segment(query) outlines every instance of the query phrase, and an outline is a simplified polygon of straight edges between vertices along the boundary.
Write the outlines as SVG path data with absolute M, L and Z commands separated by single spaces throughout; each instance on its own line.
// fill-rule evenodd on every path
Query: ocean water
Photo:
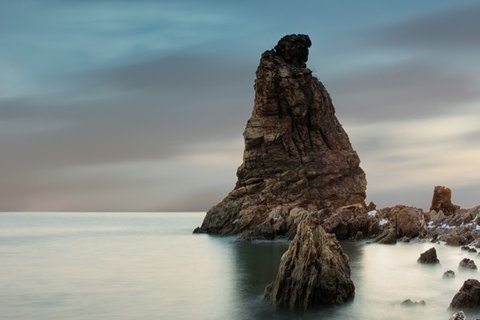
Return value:
M 323 307 L 307 312 L 294 312 L 273 307 L 263 300 L 263 292 L 266 285 L 274 279 L 280 258 L 288 245 L 285 241 L 247 243 L 238 241 L 234 238 L 192 234 L 192 230 L 201 223 L 205 213 L 0 213 L 0 320 L 26 320 L 187 319 L 418 319 L 448 319 L 453 312 L 446 310 L 452 298 L 467 278 L 480 278 L 478 271 L 458 271 L 458 263 L 464 257 L 471 257 L 480 266 L 479 256 L 456 247 L 427 243 L 384 245 L 347 242 L 342 244 L 350 259 L 353 280 L 356 286 L 356 295 L 353 301 L 341 306 Z M 428 266 L 417 264 L 419 254 L 432 246 L 436 247 L 442 265 Z M 403 307 L 399 303 L 407 298 L 426 301 L 426 307 Z M 442 273 L 448 269 L 455 270 L 456 279 L 442 279 Z

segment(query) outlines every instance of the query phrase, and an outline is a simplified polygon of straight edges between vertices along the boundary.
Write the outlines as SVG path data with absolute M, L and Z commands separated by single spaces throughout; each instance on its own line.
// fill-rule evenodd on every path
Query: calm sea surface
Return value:
M 480 278 L 478 272 L 458 271 L 458 263 L 464 257 L 471 257 L 480 266 L 479 255 L 463 252 L 458 248 L 435 245 L 442 266 L 426 266 L 415 263 L 419 255 L 433 244 L 398 244 L 393 246 L 356 243 L 343 243 L 344 248 L 350 258 L 353 280 L 356 286 L 356 299 L 346 305 L 323 308 L 305 313 L 278 310 L 263 301 L 264 287 L 274 279 L 280 258 L 287 247 L 287 242 L 268 242 L 250 243 L 236 242 L 234 238 L 191 234 L 193 228 L 201 224 L 204 213 L 0 213 L 0 320 L 27 320 L 180 319 L 429 319 L 447 319 L 452 313 L 446 310 L 452 298 L 467 278 Z M 403 307 L 398 304 L 407 298 L 426 301 L 426 307 Z M 441 278 L 446 269 L 453 269 L 457 276 L 450 280 Z

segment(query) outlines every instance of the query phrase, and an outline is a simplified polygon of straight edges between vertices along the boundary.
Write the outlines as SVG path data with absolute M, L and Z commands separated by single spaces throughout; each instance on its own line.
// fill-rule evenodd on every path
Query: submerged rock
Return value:
M 462 245 L 461 250 L 466 251 L 473 253 L 477 253 L 477 250 L 474 248 L 467 246 L 463 246 Z
M 467 259 L 469 258 L 463 258 L 459 264 L 459 268 L 463 268 L 475 270 L 477 269 L 477 267 L 474 261 L 475 260 Z
M 439 263 L 439 261 L 437 257 L 436 251 L 437 250 L 433 247 L 422 253 L 418 259 L 417 262 L 425 264 L 434 264 Z
M 475 279 L 467 279 L 464 283 L 459 291 L 453 298 L 450 305 L 450 308 L 455 309 L 461 309 L 465 310 L 469 309 L 480 310 L 480 282 Z
M 344 254 L 340 245 L 334 235 L 326 233 L 320 225 L 319 219 L 313 215 L 308 215 L 299 223 L 297 232 L 288 249 L 282 256 L 278 273 L 274 282 L 266 288 L 265 298 L 273 304 L 293 309 L 307 309 L 317 305 L 328 304 L 338 304 L 346 302 L 354 296 L 355 288 L 350 276 L 350 269 L 348 263 L 348 257 Z
M 411 299 L 407 299 L 400 303 L 400 305 L 409 307 L 416 306 L 425 306 L 426 304 L 427 303 L 423 300 L 417 301 L 412 301 Z
M 442 278 L 447 279 L 451 278 L 455 278 L 455 274 L 453 270 L 448 270 L 446 271 L 445 271 L 442 277 Z
M 223 200 L 208 211 L 202 225 L 195 231 L 219 234 L 229 234 L 248 233 L 261 237 L 264 232 L 267 238 L 286 235 L 291 229 L 289 222 L 292 208 L 299 207 L 312 211 L 327 208 L 335 209 L 350 204 L 364 204 L 366 193 L 366 180 L 364 171 L 359 167 L 360 159 L 352 147 L 346 133 L 337 118 L 330 96 L 323 85 L 306 66 L 311 41 L 307 35 L 289 35 L 282 38 L 274 48 L 263 53 L 256 73 L 255 88 L 255 100 L 252 114 L 247 123 L 244 133 L 245 146 L 242 165 L 237 170 L 238 179 L 234 189 Z M 272 211 L 277 210 L 280 205 L 283 221 L 271 222 Z M 265 228 L 260 230 L 255 228 L 263 223 Z

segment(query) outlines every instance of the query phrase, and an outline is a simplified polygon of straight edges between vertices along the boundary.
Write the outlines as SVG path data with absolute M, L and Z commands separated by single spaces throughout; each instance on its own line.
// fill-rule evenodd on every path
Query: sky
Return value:
M 0 1 L 0 211 L 205 211 L 222 199 L 234 186 L 236 168 L 242 163 L 243 145 L 242 133 L 253 106 L 255 72 L 261 53 L 272 48 L 284 34 L 307 33 L 312 41 L 308 65 L 331 94 L 338 118 L 345 128 L 367 174 L 367 199 L 381 207 L 404 203 L 428 210 L 434 185 L 445 185 L 453 189 L 453 201 L 465 208 L 480 204 L 480 46 L 480 5 L 479 1 L 409 0 L 253 1 L 199 0 L 32 0 Z

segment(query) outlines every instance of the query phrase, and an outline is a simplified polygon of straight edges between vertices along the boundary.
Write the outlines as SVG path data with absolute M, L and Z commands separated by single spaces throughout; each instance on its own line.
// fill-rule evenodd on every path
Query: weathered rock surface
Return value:
M 450 307 L 454 309 L 461 309 L 466 310 L 471 309 L 480 310 L 480 282 L 475 279 L 467 279 L 464 283 L 459 291 L 453 298 L 451 302 Z
M 467 269 L 476 270 L 477 268 L 476 264 L 475 264 L 474 260 L 468 259 L 469 258 L 463 258 L 459 264 L 459 268 L 463 268 Z
M 453 204 L 451 200 L 452 194 L 451 189 L 444 186 L 435 186 L 434 188 L 431 206 L 430 209 L 431 211 L 434 210 L 438 212 L 442 211 L 445 215 L 453 215 L 456 210 L 460 209 L 460 206 Z
M 439 263 L 439 261 L 437 257 L 436 251 L 437 250 L 433 247 L 422 253 L 418 259 L 417 262 L 424 264 L 434 264 Z
M 311 211 L 327 208 L 335 209 L 352 204 L 364 204 L 366 187 L 366 180 L 364 172 L 360 167 L 359 157 L 352 147 L 348 137 L 335 115 L 335 111 L 330 97 L 322 83 L 315 78 L 307 67 L 308 49 L 311 45 L 309 37 L 305 35 L 290 35 L 282 38 L 274 49 L 263 53 L 256 73 L 255 90 L 255 101 L 252 114 L 247 123 L 244 133 L 245 146 L 243 162 L 237 171 L 238 179 L 234 189 L 223 200 L 208 211 L 202 225 L 195 231 L 219 234 L 232 234 L 262 232 L 256 227 L 263 224 L 268 237 L 284 235 L 292 228 L 289 222 L 292 208 L 299 207 Z M 281 218 L 272 222 L 272 216 Z
M 335 236 L 324 231 L 317 216 L 310 214 L 303 218 L 298 227 L 297 232 L 288 249 L 281 258 L 279 270 L 275 281 L 266 288 L 265 298 L 274 304 L 288 308 L 307 309 L 316 305 L 329 304 L 338 304 L 346 302 L 354 296 L 354 285 L 350 278 L 350 269 L 348 263 L 348 258 L 343 252 Z

